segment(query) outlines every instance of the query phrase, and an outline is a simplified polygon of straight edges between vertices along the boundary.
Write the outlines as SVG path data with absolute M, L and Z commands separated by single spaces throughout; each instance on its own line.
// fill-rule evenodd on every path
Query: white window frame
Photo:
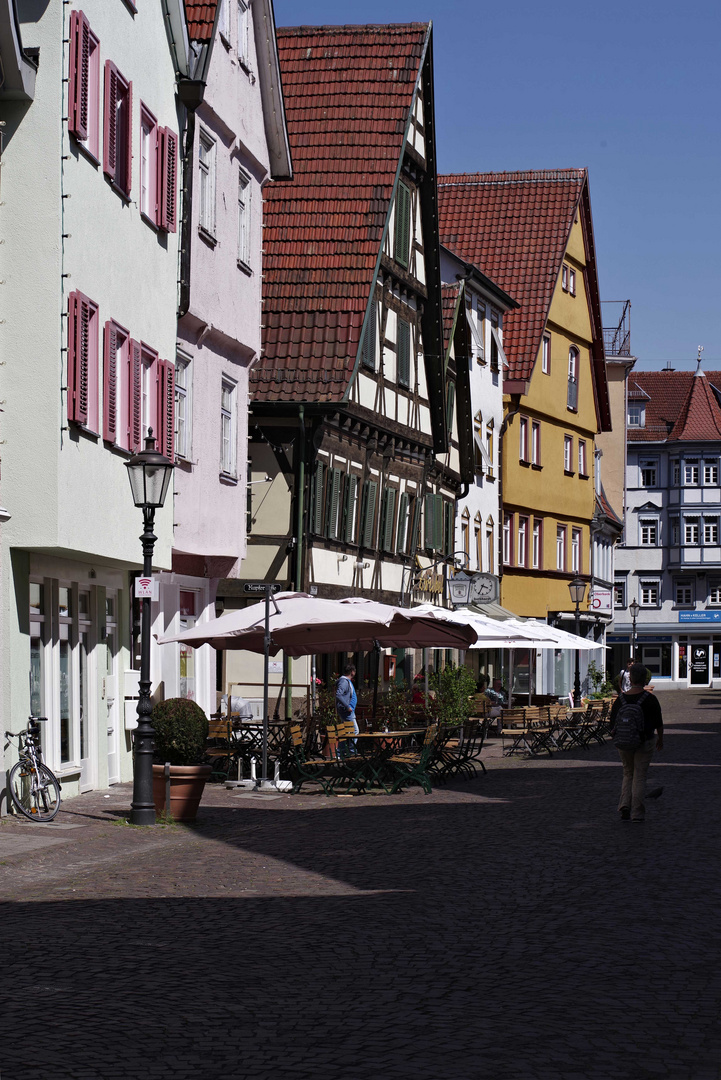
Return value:
M 646 517 L 639 519 L 639 546 L 644 546 L 657 547 L 659 536 L 659 519 Z
M 503 557 L 505 565 L 511 565 L 512 561 L 512 540 L 513 514 L 505 514 L 503 521 Z
M 569 275 L 568 284 L 569 292 L 571 296 L 576 296 L 576 271 L 574 267 L 569 267 Z
M 714 461 L 704 461 L 703 466 L 703 479 L 704 485 L 718 486 L 718 463 Z
M 709 517 L 704 517 L 703 524 L 703 530 L 704 544 L 716 546 L 719 542 L 719 523 L 718 516 L 711 516 Z
M 240 266 L 246 269 L 251 269 L 251 255 L 250 251 L 251 233 L 251 218 L 252 194 L 251 177 L 243 168 L 239 166 L 238 177 L 238 244 L 237 259 Z
M 237 54 L 240 61 L 245 67 L 249 67 L 249 40 L 250 18 L 250 6 L 247 0 L 237 0 Z
M 237 438 L 237 384 L 231 379 L 223 377 L 221 384 L 221 395 L 220 412 L 221 416 L 220 429 L 221 440 L 220 445 L 220 472 L 222 476 L 233 479 L 237 479 L 237 460 L 236 456 Z M 226 392 L 228 396 L 227 406 L 224 398 Z
M 582 572 L 581 562 L 582 560 L 582 531 L 576 528 L 572 528 L 571 533 L 571 572 L 579 574 Z
M 568 473 L 572 473 L 573 436 L 564 435 L 564 471 Z
M 529 521 L 528 517 L 518 515 L 518 520 L 516 565 L 524 567 L 527 565 L 528 553 L 528 543 Z
M 175 453 L 177 457 L 187 461 L 192 459 L 192 366 L 190 358 L 182 354 L 177 354 L 175 368 Z M 180 429 L 181 419 L 183 423 L 182 435 Z
M 626 583 L 625 579 L 615 579 L 613 586 L 613 607 L 619 609 L 626 609 Z
M 700 521 L 698 516 L 684 518 L 684 527 L 683 531 L 684 541 L 684 546 L 699 546 L 700 542 Z
M 216 225 L 217 141 L 202 127 L 199 132 L 198 157 L 199 176 L 198 225 L 200 231 L 215 240 Z
M 566 552 L 567 530 L 565 526 L 557 525 L 556 548 L 556 569 L 565 573 L 566 567 Z
M 642 459 L 640 463 L 640 474 L 641 486 L 645 488 L 658 488 L 659 466 L 658 460 L 653 459 Z M 652 471 L 653 480 L 647 481 L 645 473 Z
M 550 374 L 551 362 L 551 340 L 550 335 L 544 334 L 542 342 L 542 373 L 546 374 Z
M 529 463 L 529 421 L 527 416 L 521 416 L 519 419 L 519 460 L 524 463 Z
M 586 440 L 578 439 L 578 472 L 580 476 L 587 476 L 587 463 Z
M 714 580 L 709 583 L 707 605 L 715 607 L 721 607 L 721 580 Z
M 542 521 L 534 518 L 532 528 L 532 538 L 531 565 L 533 569 L 540 569 L 541 565 L 542 529 Z
M 537 466 L 541 466 L 541 455 L 540 446 L 541 428 L 540 421 L 536 420 L 531 420 L 531 464 Z
M 629 402 L 627 410 L 627 427 L 645 427 L 645 403 Z
M 698 486 L 700 473 L 698 462 L 684 463 L 683 477 L 684 475 L 684 486 Z
M 660 604 L 661 591 L 659 579 L 643 579 L 639 581 L 639 598 L 640 606 L 644 608 L 658 608 Z
M 230 46 L 230 0 L 220 0 L 220 11 L 218 17 L 218 24 L 219 32 L 225 43 Z

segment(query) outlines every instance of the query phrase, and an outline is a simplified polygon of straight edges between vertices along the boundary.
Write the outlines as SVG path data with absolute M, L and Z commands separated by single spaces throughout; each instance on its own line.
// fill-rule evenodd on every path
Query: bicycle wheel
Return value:
M 25 816 L 33 821 L 51 821 L 59 811 L 61 799 L 59 783 L 48 767 L 39 762 L 35 768 L 30 764 L 20 760 L 11 768 L 9 779 L 9 788 L 12 801 L 17 809 Z

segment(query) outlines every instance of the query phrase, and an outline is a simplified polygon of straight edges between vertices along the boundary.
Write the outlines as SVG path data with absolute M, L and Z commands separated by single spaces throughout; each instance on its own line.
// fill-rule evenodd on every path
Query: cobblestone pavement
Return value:
M 135 829 L 123 823 L 130 797 L 126 786 L 68 801 L 56 827 L 0 823 L 0 895 L 2 1080 L 151 1080 L 238 1077 L 332 1080 L 487 1078 L 491 1080 L 581 1080 L 659 1078 L 706 1080 L 721 1078 L 719 930 L 719 693 L 659 692 L 667 721 L 666 750 L 652 764 L 650 781 L 665 784 L 663 798 L 649 804 L 645 824 L 621 822 L 615 812 L 621 768 L 610 745 L 525 762 L 491 758 L 486 776 L 425 794 L 329 799 L 314 795 L 246 798 L 217 789 L 208 792 L 196 827 Z

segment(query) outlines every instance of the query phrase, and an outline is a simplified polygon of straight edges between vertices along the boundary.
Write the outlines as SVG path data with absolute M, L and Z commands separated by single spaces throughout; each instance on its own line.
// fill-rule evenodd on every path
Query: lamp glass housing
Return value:
M 636 620 L 640 611 L 640 606 L 638 602 L 634 599 L 629 606 L 629 610 L 632 620 Z
M 174 467 L 173 462 L 155 449 L 155 440 L 152 435 L 152 429 L 149 429 L 145 449 L 132 457 L 126 464 L 135 507 L 146 509 L 160 509 L 164 504 Z
M 581 604 L 584 600 L 586 588 L 586 582 L 578 576 L 570 581 L 568 585 L 572 603 L 577 604 Z

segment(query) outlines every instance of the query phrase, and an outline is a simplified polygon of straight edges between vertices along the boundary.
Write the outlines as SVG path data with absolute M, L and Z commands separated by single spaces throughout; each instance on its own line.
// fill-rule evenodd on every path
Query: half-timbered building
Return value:
M 467 410 L 467 398 L 460 401 L 444 355 L 437 214 L 431 25 L 278 29 L 278 42 L 294 174 L 293 182 L 266 188 L 263 355 L 251 374 L 249 534 L 243 585 L 269 581 L 331 597 L 359 594 L 394 603 L 446 602 L 448 573 L 454 553 L 455 503 L 462 486 L 457 431 L 457 406 Z

